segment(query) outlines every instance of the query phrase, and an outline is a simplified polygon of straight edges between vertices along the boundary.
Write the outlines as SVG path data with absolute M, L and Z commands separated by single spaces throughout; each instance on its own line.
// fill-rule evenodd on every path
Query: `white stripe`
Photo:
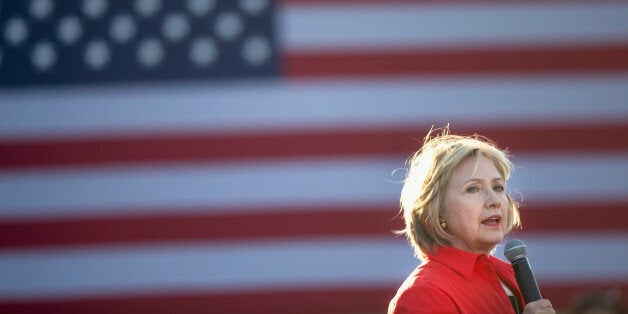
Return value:
M 380 48 L 384 50 L 392 48 L 458 46 L 468 44 L 476 46 L 521 45 L 535 43 L 550 44 L 607 42 L 614 43 L 628 41 L 628 3 L 614 1 L 595 3 L 525 3 L 501 5 L 491 4 L 447 4 L 443 5 L 399 4 L 345 5 L 333 4 L 297 5 L 284 7 L 279 13 L 279 41 L 286 51 L 309 51 L 318 50 L 327 52 L 349 48 Z
M 77 168 L 57 170 L 0 171 L 0 219 L 13 219 L 35 217 L 62 218 L 69 215 L 109 215 L 161 210 L 181 212 L 187 208 L 205 211 L 250 211 L 261 206 L 265 208 L 290 205 L 297 209 L 302 205 L 339 205 L 371 203 L 397 205 L 403 172 L 390 175 L 394 169 L 404 167 L 403 158 L 362 159 L 340 158 L 332 160 L 309 160 L 246 163 L 201 165 L 165 165 L 159 167 Z M 588 200 L 627 200 L 628 186 L 624 183 L 628 173 L 628 155 L 619 153 L 606 155 L 532 156 L 517 158 L 516 163 L 519 167 L 509 184 L 510 188 L 523 194 L 526 200 L 534 203 Z
M 580 200 L 603 200 L 607 201 L 620 200 L 625 200 L 628 195 L 628 185 L 621 183 L 628 175 L 628 155 L 623 153 L 611 154 L 581 152 L 561 155 L 547 155 L 535 154 L 523 155 L 513 158 L 515 166 L 511 179 L 508 183 L 509 188 L 515 196 L 520 192 L 524 201 L 536 204 L 570 202 Z
M 611 285 L 615 283 L 628 283 L 628 263 L 626 263 L 626 252 L 628 240 L 628 233 L 605 234 L 601 233 L 565 233 L 555 234 L 531 233 L 522 231 L 509 235 L 507 239 L 518 238 L 524 241 L 527 246 L 528 258 L 538 283 L 576 283 L 580 281 L 595 281 Z M 503 246 L 500 246 L 495 255 L 506 261 L 508 260 L 503 256 Z
M 261 206 L 265 208 L 281 205 L 347 204 L 359 202 L 385 201 L 394 202 L 400 186 L 390 182 L 390 173 L 399 165 L 403 165 L 403 159 L 391 159 L 356 160 L 352 159 L 302 161 L 298 162 L 262 162 L 234 164 L 187 165 L 176 166 L 166 165 L 159 168 L 146 167 L 74 169 L 43 171 L 9 172 L 0 174 L 0 214 L 3 218 L 39 215 L 92 214 L 163 209 L 177 211 L 182 208 L 208 206 L 207 210 L 235 210 L 244 208 L 248 210 Z
M 224 132 L 259 131 L 335 127 L 345 128 L 368 125 L 441 125 L 450 122 L 455 129 L 456 123 L 499 124 L 575 121 L 628 121 L 628 88 L 628 75 L 609 75 L 602 77 L 573 78 L 565 77 L 530 77 L 524 78 L 504 77 L 460 79 L 429 81 L 418 79 L 360 81 L 316 81 L 284 83 L 256 82 L 236 84 L 176 83 L 128 86 L 109 86 L 43 89 L 5 90 L 0 92 L 0 139 L 5 140 L 34 137 L 41 139 L 50 136 L 80 136 L 123 134 L 135 131 L 153 132 L 174 130 Z
M 325 240 L 295 240 L 275 242 L 233 242 L 217 244 L 193 244 L 149 246 L 123 246 L 28 250 L 5 250 L 0 253 L 0 299 L 72 298 L 80 296 L 142 294 L 182 291 L 225 292 L 242 292 L 278 288 L 282 289 L 316 287 L 353 286 L 397 286 L 418 265 L 404 239 L 392 238 L 349 238 Z M 577 235 L 562 238 L 542 237 L 526 240 L 530 252 L 529 256 L 539 282 L 625 282 L 628 278 L 628 265 L 622 260 L 624 252 L 617 250 L 628 242 L 628 233 L 595 236 L 587 238 Z
M 86 295 L 137 293 L 141 294 L 162 291 L 192 291 L 196 289 L 213 292 L 241 292 L 279 288 L 328 286 L 341 285 L 391 285 L 397 283 L 410 264 L 419 264 L 413 258 L 410 250 L 401 239 L 361 238 L 312 241 L 246 242 L 240 243 L 113 247 L 93 247 L 81 249 L 68 249 L 0 252 L 0 299 L 24 299 L 40 297 L 66 297 Z

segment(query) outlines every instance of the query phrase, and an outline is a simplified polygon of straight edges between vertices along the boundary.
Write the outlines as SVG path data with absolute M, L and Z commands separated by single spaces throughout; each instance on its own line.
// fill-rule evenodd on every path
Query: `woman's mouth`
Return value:
M 494 215 L 492 216 L 491 216 L 482 221 L 481 223 L 487 226 L 492 227 L 500 226 L 500 223 L 502 219 L 502 217 L 498 215 Z

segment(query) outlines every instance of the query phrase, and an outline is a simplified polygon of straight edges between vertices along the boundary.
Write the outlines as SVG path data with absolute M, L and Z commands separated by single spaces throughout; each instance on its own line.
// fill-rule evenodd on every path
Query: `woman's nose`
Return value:
M 487 208 L 500 208 L 501 206 L 501 201 L 496 192 L 491 190 L 488 194 L 487 196 L 486 205 Z

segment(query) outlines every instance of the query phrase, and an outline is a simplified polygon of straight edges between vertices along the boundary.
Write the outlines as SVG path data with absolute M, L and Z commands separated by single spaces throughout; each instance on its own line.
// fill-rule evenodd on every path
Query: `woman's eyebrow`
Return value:
M 479 178 L 472 178 L 467 180 L 466 180 L 461 183 L 461 186 L 463 186 L 471 182 L 476 182 L 483 183 L 484 180 L 483 180 Z
M 466 180 L 460 185 L 464 185 L 470 182 L 480 182 L 480 183 L 484 182 L 484 180 L 480 178 L 473 178 Z M 505 180 L 501 177 L 496 177 L 492 179 L 491 182 L 498 181 L 503 181 Z

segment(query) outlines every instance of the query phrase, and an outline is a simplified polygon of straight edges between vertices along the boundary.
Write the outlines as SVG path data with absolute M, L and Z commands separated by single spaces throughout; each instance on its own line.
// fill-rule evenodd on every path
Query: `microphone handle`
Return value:
M 512 264 L 517 282 L 524 298 L 526 304 L 535 301 L 542 299 L 538 286 L 531 268 L 527 257 L 523 257 L 515 260 Z

